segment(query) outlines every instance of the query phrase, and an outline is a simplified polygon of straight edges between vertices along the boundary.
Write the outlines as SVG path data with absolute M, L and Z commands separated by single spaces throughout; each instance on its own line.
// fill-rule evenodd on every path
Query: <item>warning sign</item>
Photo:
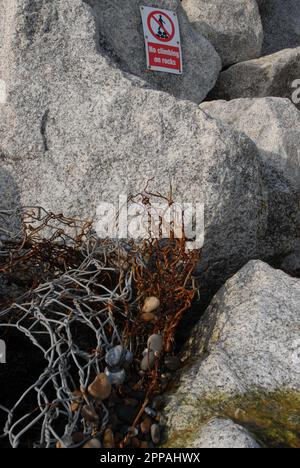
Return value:
M 176 13 L 168 10 L 164 10 L 150 7 L 142 6 L 141 9 L 141 13 L 143 24 L 146 49 L 147 65 L 149 70 L 165 72 L 176 74 L 182 74 L 182 56 L 178 18 Z

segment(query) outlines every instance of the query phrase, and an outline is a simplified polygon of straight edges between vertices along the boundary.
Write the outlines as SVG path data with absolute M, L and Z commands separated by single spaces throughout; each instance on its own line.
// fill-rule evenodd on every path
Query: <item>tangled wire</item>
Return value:
M 152 404 L 153 398 L 164 391 L 168 382 L 168 369 L 174 369 L 174 334 L 182 316 L 190 307 L 197 291 L 192 274 L 199 257 L 199 252 L 185 252 L 185 239 L 171 239 L 166 242 L 150 238 L 139 243 L 99 239 L 92 228 L 92 224 L 50 213 L 41 208 L 25 208 L 11 212 L 0 212 L 0 329 L 7 337 L 12 329 L 22 334 L 42 353 L 42 372 L 20 396 L 10 409 L 1 401 L 0 410 L 7 414 L 2 438 L 8 438 L 10 445 L 14 448 L 24 445 L 24 437 L 29 438 L 31 446 L 40 448 L 104 446 L 108 447 L 141 446 L 146 443 L 139 435 L 139 425 L 147 418 L 152 418 L 152 439 L 154 443 L 160 417 Z M 128 402 L 131 396 L 132 411 L 128 413 Z M 125 407 L 128 414 L 123 415 Z

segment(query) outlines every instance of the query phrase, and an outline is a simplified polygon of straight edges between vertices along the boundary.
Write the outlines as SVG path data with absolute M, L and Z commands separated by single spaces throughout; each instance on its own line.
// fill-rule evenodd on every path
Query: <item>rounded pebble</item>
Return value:
M 154 311 L 159 308 L 160 304 L 160 302 L 158 298 L 154 296 L 149 296 L 151 297 L 146 298 L 144 302 L 144 304 L 142 310 L 143 313 L 150 313 Z
M 101 400 L 105 400 L 106 399 L 110 396 L 111 392 L 111 383 L 108 377 L 105 373 L 101 373 L 96 376 L 96 377 L 94 381 L 89 385 L 88 390 L 89 393 L 93 398 Z
M 108 366 L 113 367 L 117 367 L 121 363 L 123 356 L 124 352 L 124 348 L 120 345 L 117 345 L 111 349 L 106 353 L 105 360 Z
M 143 358 L 140 366 L 142 371 L 152 370 L 155 364 L 155 355 L 153 351 L 149 351 Z
M 159 444 L 160 440 L 160 428 L 158 424 L 153 424 L 151 427 L 151 438 L 154 444 L 157 445 Z
M 94 438 L 94 439 L 89 440 L 82 448 L 87 449 L 99 449 L 101 448 L 101 444 L 99 440 Z
M 111 429 L 106 429 L 103 436 L 103 444 L 104 448 L 115 448 L 115 442 L 113 433 Z
M 145 407 L 144 411 L 146 415 L 153 417 L 156 417 L 157 413 L 156 411 L 149 407 Z
M 125 380 L 126 376 L 126 373 L 124 369 L 113 371 L 106 368 L 105 370 L 105 374 L 108 378 L 111 384 L 114 385 L 122 385 Z
M 87 405 L 84 405 L 81 411 L 81 413 L 84 419 L 89 422 L 93 423 L 97 423 L 99 421 L 99 417 L 97 413 L 96 413 L 94 409 Z
M 179 369 L 181 365 L 181 362 L 179 358 L 175 356 L 166 356 L 164 360 L 165 367 L 169 370 L 171 371 L 175 371 Z
M 163 346 L 163 339 L 162 335 L 156 334 L 154 334 L 149 337 L 147 344 L 148 349 L 154 352 L 159 354 L 162 350 Z
M 155 320 L 156 318 L 155 314 L 154 314 L 150 312 L 146 312 L 141 315 L 141 319 L 146 322 L 151 322 Z
M 144 434 L 148 434 L 150 431 L 152 423 L 152 421 L 150 417 L 146 417 L 141 423 L 140 425 L 141 431 Z

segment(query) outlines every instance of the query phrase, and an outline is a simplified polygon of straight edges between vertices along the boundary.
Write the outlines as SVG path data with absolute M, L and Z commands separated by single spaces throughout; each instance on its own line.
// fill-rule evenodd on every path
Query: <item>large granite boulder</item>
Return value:
M 192 28 L 181 6 L 180 0 L 163 0 L 159 2 L 159 7 L 177 12 L 180 25 L 184 65 L 184 71 L 181 76 L 157 72 L 148 72 L 146 65 L 144 38 L 140 10 L 140 6 L 158 6 L 155 2 L 147 0 L 98 0 L 85 0 L 92 8 L 98 24 L 98 37 L 99 45 L 119 67 L 126 71 L 143 78 L 152 88 L 169 92 L 179 98 L 191 100 L 200 103 L 214 86 L 221 68 L 221 60 L 211 43 L 201 34 Z
M 263 31 L 259 11 L 255 0 L 226 0 L 226 7 L 223 0 L 183 0 L 182 4 L 187 14 L 190 21 L 197 31 L 208 39 L 214 46 L 221 58 L 224 66 L 258 57 L 261 52 L 263 37 Z
M 279 243 L 285 243 L 288 237 L 293 240 L 290 245 L 290 251 L 295 252 L 300 242 L 300 129 L 300 113 L 289 99 L 274 98 L 249 99 L 245 98 L 228 101 L 215 101 L 203 103 L 200 107 L 210 116 L 219 119 L 245 134 L 254 141 L 259 151 L 262 163 L 262 172 L 268 204 L 269 215 L 268 220 L 269 224 L 264 251 L 267 252 L 267 244 L 273 249 L 273 242 Z
M 263 54 L 270 54 L 287 48 L 298 47 L 300 46 L 300 2 L 297 0 L 257 0 L 260 10 L 264 31 Z
M 169 446 L 181 446 L 182 438 L 192 445 L 203 424 L 214 416 L 232 419 L 250 428 L 263 442 L 273 446 L 300 446 L 299 433 L 300 385 L 300 342 L 299 338 L 300 316 L 300 280 L 291 277 L 279 270 L 275 270 L 260 261 L 251 261 L 225 284 L 215 296 L 203 317 L 193 331 L 182 357 L 185 366 L 175 380 L 174 387 L 170 392 L 166 413 L 168 417 L 169 437 Z
M 299 79 L 300 75 L 300 47 L 296 48 L 283 50 L 274 54 L 236 64 L 221 73 L 216 86 L 210 95 L 211 100 L 221 99 L 230 100 L 245 97 L 243 98 L 266 97 L 270 96 L 277 97 L 285 97 L 295 101 L 295 105 L 300 106 L 297 90 L 295 88 L 295 83 L 299 88 L 300 83 Z

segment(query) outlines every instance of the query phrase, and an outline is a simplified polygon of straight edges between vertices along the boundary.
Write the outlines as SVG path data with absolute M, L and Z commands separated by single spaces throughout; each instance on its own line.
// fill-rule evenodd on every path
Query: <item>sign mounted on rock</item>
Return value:
M 164 72 L 175 74 L 182 74 L 182 56 L 178 18 L 176 13 L 172 11 L 143 6 L 140 7 L 144 31 L 146 49 L 146 53 L 148 70 Z

